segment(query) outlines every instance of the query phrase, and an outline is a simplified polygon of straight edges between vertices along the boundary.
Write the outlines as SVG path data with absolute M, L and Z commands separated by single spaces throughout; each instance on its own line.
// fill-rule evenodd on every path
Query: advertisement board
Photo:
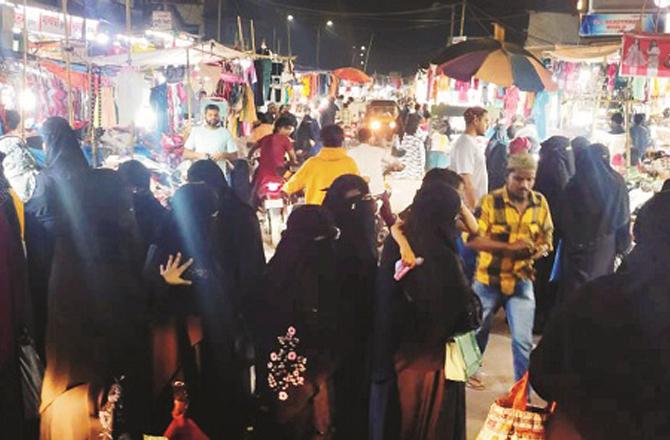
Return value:
M 670 77 L 670 35 L 664 34 L 650 34 L 635 33 L 624 35 L 622 39 L 622 49 L 621 76 L 627 76 L 664 77 Z

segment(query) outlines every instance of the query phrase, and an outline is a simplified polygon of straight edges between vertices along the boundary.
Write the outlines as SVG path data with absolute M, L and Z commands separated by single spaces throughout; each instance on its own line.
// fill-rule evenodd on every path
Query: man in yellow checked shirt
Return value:
M 535 309 L 535 300 L 533 288 L 534 262 L 550 251 L 554 229 L 547 201 L 541 194 L 533 191 L 537 166 L 533 157 L 527 154 L 520 154 L 509 157 L 507 181 L 504 187 L 483 197 L 478 218 L 479 232 L 468 241 L 468 246 L 479 252 L 473 288 L 483 304 L 483 323 L 477 334 L 478 345 L 483 354 L 488 341 L 491 319 L 500 307 L 504 306 L 511 333 L 515 380 L 519 380 L 527 371 L 530 353 L 533 347 L 532 333 Z M 469 383 L 474 388 L 482 389 L 484 385 L 476 375 Z

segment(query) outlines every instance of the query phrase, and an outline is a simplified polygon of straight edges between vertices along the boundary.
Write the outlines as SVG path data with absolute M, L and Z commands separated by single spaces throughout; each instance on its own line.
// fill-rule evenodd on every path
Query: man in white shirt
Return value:
M 221 168 L 225 171 L 226 167 L 226 160 L 233 161 L 238 158 L 238 148 L 231 134 L 225 127 L 221 126 L 219 107 L 213 104 L 209 104 L 205 109 L 205 125 L 193 127 L 184 147 L 184 159 L 194 161 L 199 160 L 210 159 L 216 161 Z
M 469 209 L 474 209 L 488 191 L 488 176 L 484 149 L 477 143 L 477 137 L 485 135 L 489 124 L 489 116 L 487 111 L 480 107 L 474 107 L 466 110 L 464 114 L 466 125 L 465 131 L 457 140 L 452 149 L 450 164 L 451 169 L 463 177 L 465 189 L 465 201 Z
M 392 226 L 395 220 L 390 205 L 390 198 L 386 190 L 384 182 L 384 175 L 385 171 L 398 171 L 402 169 L 402 164 L 389 153 L 389 150 L 384 147 L 369 144 L 372 134 L 370 130 L 366 128 L 362 128 L 358 130 L 358 137 L 359 145 L 349 150 L 348 154 L 356 163 L 359 169 L 361 175 L 368 183 L 371 195 L 376 196 L 380 196 L 384 204 L 381 209 L 381 214 L 388 226 Z

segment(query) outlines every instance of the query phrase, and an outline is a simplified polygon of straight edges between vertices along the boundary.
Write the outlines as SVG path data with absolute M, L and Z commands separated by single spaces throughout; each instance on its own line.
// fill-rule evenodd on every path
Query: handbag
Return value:
M 529 376 L 527 372 L 523 378 L 514 385 L 506 396 L 500 398 L 491 406 L 486 420 L 482 429 L 477 437 L 477 440 L 545 440 L 545 428 L 548 417 L 553 411 L 555 405 L 549 405 L 545 408 L 533 407 L 528 404 Z
M 456 334 L 465 334 L 481 327 L 483 319 L 483 307 L 480 299 L 472 289 L 468 288 L 467 298 L 464 311 L 459 320 L 456 327 Z
M 480 350 L 475 337 L 475 331 L 456 336 L 452 340 L 447 343 L 445 366 L 445 377 L 447 380 L 465 382 L 477 372 L 481 366 L 483 357 Z

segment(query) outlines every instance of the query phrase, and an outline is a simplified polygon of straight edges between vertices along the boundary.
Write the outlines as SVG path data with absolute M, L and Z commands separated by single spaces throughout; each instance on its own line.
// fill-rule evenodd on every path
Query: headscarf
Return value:
M 159 235 L 158 244 L 165 247 L 167 252 L 173 255 L 180 251 L 186 259 L 194 258 L 193 268 L 201 268 L 209 270 L 218 268 L 219 261 L 217 252 L 220 241 L 218 237 L 217 218 L 219 206 L 218 198 L 214 190 L 204 183 L 188 183 L 177 190 L 171 200 L 172 211 L 170 217 L 163 226 Z
M 509 145 L 509 155 L 515 155 L 529 152 L 532 146 L 528 138 L 524 137 L 518 137 L 511 141 Z
M 341 229 L 341 236 L 337 244 L 339 257 L 354 258 L 364 261 L 376 261 L 375 216 L 375 203 L 370 196 L 368 184 L 360 176 L 352 175 L 343 175 L 336 179 L 327 191 L 323 206 L 329 210 L 333 216 L 336 224 Z M 352 192 L 360 193 L 354 196 L 347 196 Z
M 278 287 L 284 286 L 291 282 L 294 276 L 304 270 L 317 269 L 313 265 L 318 264 L 317 259 L 324 254 L 329 254 L 334 259 L 334 250 L 333 243 L 334 239 L 339 238 L 339 231 L 329 211 L 322 207 L 314 205 L 304 205 L 294 210 L 288 220 L 286 229 L 272 259 L 268 265 L 268 273 L 272 283 Z
M 221 169 L 213 160 L 200 160 L 193 163 L 187 172 L 187 180 L 193 183 L 202 182 L 219 192 L 225 191 L 229 189 L 229 186 Z
M 621 176 L 616 173 L 603 158 L 603 150 L 597 146 L 591 146 L 585 149 L 577 151 L 576 160 L 576 173 L 565 188 L 560 225 L 562 230 L 569 231 L 573 242 L 585 244 L 612 233 L 620 229 L 630 221 L 629 202 L 626 185 Z
M 467 295 L 471 293 L 461 265 L 456 243 L 458 232 L 456 225 L 456 217 L 460 211 L 461 199 L 456 191 L 444 183 L 435 182 L 422 187 L 415 196 L 409 217 L 403 228 L 412 247 L 417 255 L 425 259 L 424 263 L 410 272 L 403 281 L 404 296 L 410 297 L 412 301 L 402 301 L 397 312 L 403 314 L 394 318 L 399 328 L 400 344 L 398 350 L 399 365 L 412 366 L 417 369 L 434 370 L 444 363 L 444 344 L 455 332 L 464 313 Z
M 71 175 L 81 170 L 88 168 L 88 164 L 80 146 L 79 140 L 75 132 L 66 120 L 60 117 L 49 117 L 42 126 L 41 132 L 44 142 L 46 150 L 46 167 L 53 173 L 62 177 L 71 177 Z
M 151 172 L 140 162 L 136 160 L 130 160 L 121 164 L 118 169 L 119 174 L 130 187 L 141 190 L 149 190 L 150 186 Z
M 496 126 L 494 133 L 487 146 L 486 153 L 486 162 L 489 179 L 489 192 L 502 187 L 505 183 L 507 162 L 508 156 L 508 147 L 509 139 L 507 135 L 507 131 L 503 125 L 500 124 Z
M 570 153 L 568 149 L 570 142 L 568 138 L 561 136 L 553 136 L 542 143 L 535 184 L 535 190 L 543 194 L 546 198 L 549 204 L 553 216 L 556 217 L 558 210 L 559 199 L 562 192 L 572 176 L 570 173 Z

